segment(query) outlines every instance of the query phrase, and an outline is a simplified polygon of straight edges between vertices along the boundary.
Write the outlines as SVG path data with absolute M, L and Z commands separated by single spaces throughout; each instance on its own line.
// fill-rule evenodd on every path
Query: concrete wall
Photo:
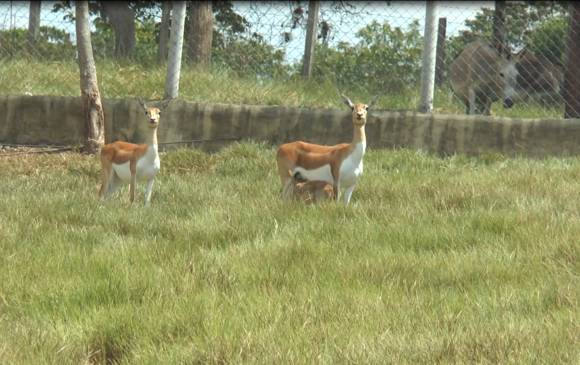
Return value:
M 366 129 L 369 148 L 383 148 L 404 147 L 423 150 L 442 155 L 458 153 L 473 155 L 492 152 L 533 157 L 575 155 L 580 153 L 580 120 L 519 119 L 476 116 L 429 114 L 377 110 L 370 112 Z M 295 108 L 287 107 L 192 103 L 179 100 L 173 100 L 162 115 L 158 134 L 160 143 L 186 141 L 202 139 L 219 141 L 198 145 L 203 148 L 214 149 L 228 142 L 221 139 L 239 138 L 245 140 L 265 141 L 276 144 L 299 139 L 322 144 L 332 144 L 349 141 L 352 135 L 350 111 L 345 105 L 344 110 Z M 79 97 L 27 96 L 1 96 L 0 101 L 0 143 L 29 144 L 82 144 L 84 128 Z M 119 139 L 141 143 L 145 125 L 141 108 L 135 99 L 105 99 L 104 104 L 107 142 Z M 184 145 L 163 145 L 167 149 Z

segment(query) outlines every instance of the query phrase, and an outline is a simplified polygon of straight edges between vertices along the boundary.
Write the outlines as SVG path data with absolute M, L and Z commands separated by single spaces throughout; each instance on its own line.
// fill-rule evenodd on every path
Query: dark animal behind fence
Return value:
M 516 66 L 518 70 L 518 92 L 524 99 L 535 96 L 546 97 L 552 101 L 561 101 L 560 96 L 560 92 L 563 79 L 563 72 L 560 66 L 551 62 L 547 57 L 541 54 L 536 54 L 526 49 L 524 49 L 516 55 Z
M 452 63 L 449 70 L 449 77 L 452 90 L 465 105 L 467 114 L 479 114 L 490 115 L 491 104 L 503 98 L 503 105 L 507 108 L 512 106 L 517 95 L 517 85 L 518 73 L 515 60 L 501 55 L 485 40 L 476 40 L 466 46 Z

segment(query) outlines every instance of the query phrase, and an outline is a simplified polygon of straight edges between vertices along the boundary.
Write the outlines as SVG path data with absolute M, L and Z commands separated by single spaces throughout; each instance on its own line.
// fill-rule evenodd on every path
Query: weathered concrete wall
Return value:
M 515 119 L 474 116 L 424 114 L 413 112 L 371 111 L 366 129 L 369 148 L 407 147 L 444 155 L 458 153 L 472 155 L 493 152 L 534 157 L 580 155 L 580 120 Z M 211 149 L 227 143 L 224 139 L 238 138 L 245 140 L 265 141 L 276 144 L 299 139 L 322 144 L 332 144 L 349 141 L 353 135 L 349 110 L 293 108 L 288 107 L 191 103 L 179 99 L 173 101 L 162 115 L 159 131 L 160 143 L 196 140 L 219 140 L 214 143 L 204 144 Z M 85 133 L 79 97 L 17 96 L 0 97 L 0 143 L 37 144 L 81 144 Z M 141 142 L 145 125 L 141 108 L 135 99 L 106 99 L 104 103 L 107 142 L 119 139 L 135 142 Z M 174 148 L 181 145 L 166 145 Z

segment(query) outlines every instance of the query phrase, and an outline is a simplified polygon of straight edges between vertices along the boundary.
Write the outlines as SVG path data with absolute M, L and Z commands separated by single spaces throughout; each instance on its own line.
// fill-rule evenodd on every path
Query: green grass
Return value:
M 329 81 L 324 83 L 300 80 L 259 82 L 253 78 L 240 78 L 224 70 L 201 71 L 184 64 L 181 73 L 179 97 L 198 102 L 267 105 L 280 105 L 300 107 L 322 107 L 345 108 L 334 85 Z M 19 60 L 2 62 L 1 66 L 3 71 L 0 75 L 0 95 L 30 93 L 34 95 L 80 95 L 78 64 L 70 62 L 44 62 Z M 143 97 L 153 99 L 161 99 L 164 93 L 166 72 L 165 66 L 123 65 L 108 61 L 97 63 L 97 71 L 101 95 L 110 98 Z M 564 113 L 563 106 L 544 106 L 528 102 L 516 104 L 512 109 L 504 109 L 499 101 L 492 106 L 492 115 L 525 118 L 561 118 Z M 386 89 L 377 105 L 383 109 L 397 109 L 416 110 L 419 103 L 419 87 L 410 94 L 389 93 Z M 434 102 L 434 111 L 440 113 L 464 113 L 464 108 L 447 86 L 436 90 Z M 369 102 L 373 95 L 365 92 L 359 93 L 349 90 L 343 90 L 354 101 Z
M 439 158 L 415 151 L 369 151 L 365 159 L 365 172 L 348 208 L 332 203 L 315 206 L 280 201 L 273 148 L 259 143 L 234 144 L 213 155 L 194 150 L 178 150 L 162 154 L 162 170 L 154 188 L 151 208 L 142 207 L 142 184 L 138 204 L 129 207 L 127 187 L 103 205 L 96 200 L 99 172 L 97 158 L 74 154 L 0 157 L 0 364 L 69 364 L 92 363 L 155 364 L 232 363 L 373 363 L 418 364 L 448 363 L 577 364 L 579 356 L 579 299 L 580 159 L 508 159 L 498 155 Z

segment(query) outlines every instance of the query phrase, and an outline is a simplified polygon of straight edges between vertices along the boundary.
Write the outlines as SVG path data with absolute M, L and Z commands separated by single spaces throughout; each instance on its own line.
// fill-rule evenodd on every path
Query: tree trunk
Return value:
M 567 40 L 566 68 L 564 78 L 564 88 L 565 114 L 564 118 L 580 118 L 580 68 L 577 67 L 578 60 L 580 59 L 580 4 L 577 2 L 571 2 L 569 6 L 569 24 Z
M 128 57 L 132 56 L 136 45 L 135 26 L 135 11 L 129 7 L 129 2 L 102 1 L 104 2 L 101 2 L 104 15 L 113 29 L 115 36 L 115 57 L 120 58 Z
M 212 5 L 210 1 L 196 1 L 190 3 L 190 33 L 188 49 L 189 47 L 189 57 L 192 63 L 200 65 L 208 65 L 211 61 L 211 53 L 213 33 L 213 20 Z
M 160 32 L 158 50 L 158 63 L 162 63 L 167 60 L 168 52 L 169 28 L 170 28 L 171 14 L 172 2 L 170 1 L 163 2 L 162 15 L 160 27 Z
M 89 26 L 89 13 L 87 1 L 75 1 L 76 13 L 76 33 L 79 62 L 82 109 L 85 117 L 86 132 L 85 151 L 92 154 L 98 153 L 105 141 L 104 124 L 104 115 L 97 80 L 97 76 L 92 49 L 91 38 Z
M 40 23 L 41 5 L 41 1 L 30 1 L 29 14 L 28 37 L 29 50 L 31 51 L 35 49 L 36 41 L 38 37 L 39 33 Z
M 506 45 L 505 28 L 505 0 L 495 0 L 495 8 L 493 20 L 493 24 L 492 43 L 494 47 L 500 54 L 504 55 L 508 55 L 509 52 Z
M 185 1 L 173 1 L 172 22 L 170 41 L 170 46 L 166 80 L 165 91 L 165 99 L 172 99 L 178 96 L 179 85 L 181 64 L 183 45 L 184 31 L 187 5 Z
M 447 24 L 445 16 L 444 18 L 439 18 L 438 25 L 438 32 L 436 54 L 436 67 L 435 82 L 437 86 L 441 86 L 445 80 L 446 58 L 445 48 L 446 34 L 446 26 Z
M 305 44 L 305 49 L 303 63 L 303 69 L 302 76 L 308 79 L 311 75 L 314 59 L 314 52 L 316 43 L 317 35 L 317 31 L 318 15 L 320 7 L 320 1 L 310 1 L 309 5 L 307 27 L 307 32 Z

